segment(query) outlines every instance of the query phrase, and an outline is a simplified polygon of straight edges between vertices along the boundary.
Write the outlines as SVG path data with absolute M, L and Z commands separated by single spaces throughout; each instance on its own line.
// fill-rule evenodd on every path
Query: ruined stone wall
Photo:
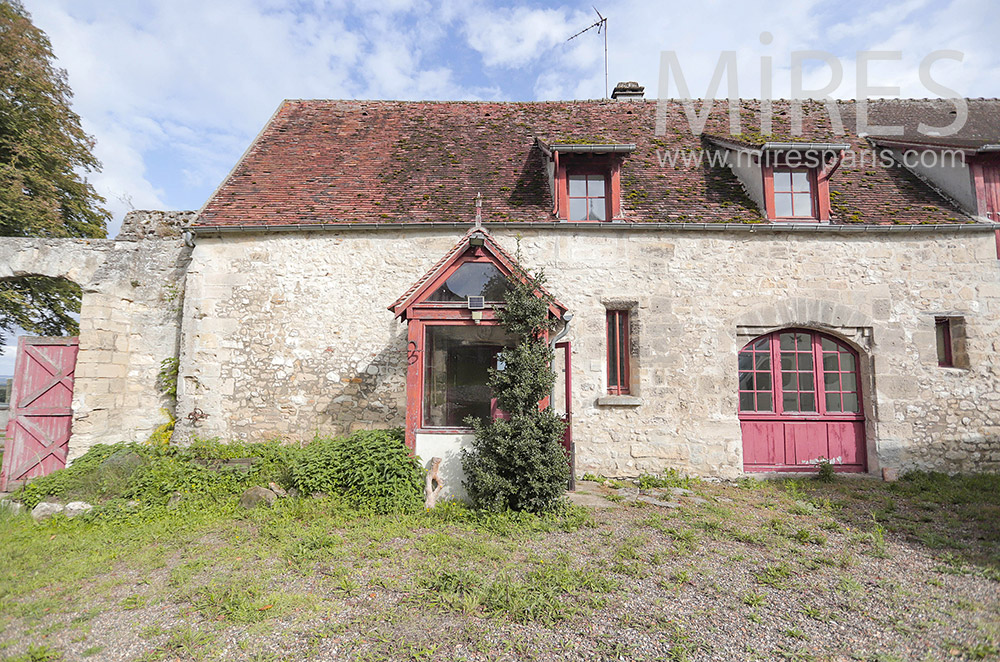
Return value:
M 1000 340 L 1000 273 L 992 233 L 828 234 L 633 230 L 611 226 L 590 231 L 521 229 L 523 260 L 528 269 L 545 268 L 551 292 L 575 314 L 569 337 L 573 344 L 574 422 L 578 472 L 630 475 L 672 467 L 700 475 L 734 476 L 742 472 L 742 445 L 737 410 L 737 351 L 754 336 L 789 325 L 818 328 L 846 339 L 861 351 L 871 471 L 881 467 L 1000 470 Z M 365 427 L 403 425 L 405 408 L 405 327 L 385 308 L 459 240 L 460 231 L 416 228 L 405 231 L 348 231 L 199 237 L 188 274 L 182 349 L 180 418 L 197 409 L 207 416 L 181 426 L 180 437 L 211 436 L 257 440 L 278 437 L 298 440 Z M 605 309 L 633 305 L 634 398 L 606 399 Z M 968 361 L 967 369 L 937 367 L 933 317 L 946 314 L 964 316 Z M 515 250 L 514 231 L 493 232 L 508 249 Z
M 68 460 L 78 457 L 94 444 L 145 441 L 156 427 L 169 420 L 174 401 L 161 393 L 155 382 L 163 359 L 177 357 L 185 270 L 190 250 L 183 242 L 181 227 L 193 220 L 194 212 L 129 212 L 117 240 L 0 238 L 0 278 L 35 275 L 65 278 L 79 284 L 83 291 L 80 321 L 79 350 L 75 372 L 73 404 L 74 418 Z

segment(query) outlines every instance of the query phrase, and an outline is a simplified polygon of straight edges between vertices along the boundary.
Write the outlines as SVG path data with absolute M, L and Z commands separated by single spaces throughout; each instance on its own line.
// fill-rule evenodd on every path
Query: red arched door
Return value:
M 739 415 L 742 431 L 745 471 L 813 471 L 820 458 L 827 458 L 841 471 L 862 472 L 866 470 L 865 429 L 858 368 L 858 355 L 851 347 L 829 336 L 815 331 L 791 329 L 771 333 L 751 341 L 739 353 Z

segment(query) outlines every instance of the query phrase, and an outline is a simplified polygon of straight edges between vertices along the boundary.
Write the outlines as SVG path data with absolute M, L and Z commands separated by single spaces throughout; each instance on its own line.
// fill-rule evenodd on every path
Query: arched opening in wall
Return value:
M 863 472 L 867 470 L 864 405 L 861 385 L 858 353 L 843 341 L 821 332 L 805 329 L 784 329 L 760 336 L 745 345 L 739 353 L 739 416 L 742 432 L 745 471 L 814 471 L 818 462 L 825 458 L 833 464 L 838 472 Z
M 72 420 L 73 381 L 78 347 L 79 318 L 82 294 L 80 286 L 70 280 L 39 275 L 0 279 L 0 431 L 3 443 L 3 455 L 0 473 L 0 492 L 17 487 L 31 478 L 47 474 L 65 466 Z

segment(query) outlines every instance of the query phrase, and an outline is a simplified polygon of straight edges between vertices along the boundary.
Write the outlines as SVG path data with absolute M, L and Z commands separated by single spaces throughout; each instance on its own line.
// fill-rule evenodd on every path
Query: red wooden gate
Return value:
M 6 448 L 0 473 L 0 491 L 6 491 L 23 485 L 28 479 L 48 474 L 65 466 L 72 419 L 72 401 L 74 372 L 78 348 L 78 337 L 28 337 L 19 337 L 13 385 L 10 401 Z
M 742 429 L 745 471 L 796 471 L 815 470 L 820 457 L 830 460 L 838 471 L 866 471 L 865 428 L 858 367 L 858 355 L 852 348 L 829 336 L 808 330 L 786 330 L 765 335 L 747 344 L 739 354 L 739 416 Z

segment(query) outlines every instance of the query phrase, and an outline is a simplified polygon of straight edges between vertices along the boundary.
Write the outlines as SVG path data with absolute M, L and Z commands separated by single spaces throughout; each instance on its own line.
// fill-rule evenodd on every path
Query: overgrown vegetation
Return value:
M 176 399 L 177 393 L 178 380 L 180 360 L 174 356 L 161 360 L 156 382 L 157 387 L 163 395 Z
M 388 431 L 359 431 L 346 438 L 317 439 L 300 451 L 294 453 L 290 464 L 292 484 L 304 494 L 319 492 L 340 495 L 351 505 L 368 508 L 378 513 L 415 512 L 423 506 L 423 469 L 405 446 L 401 428 Z
M 554 330 L 557 321 L 550 316 L 549 309 L 553 299 L 543 291 L 544 273 L 534 277 L 518 267 L 504 296 L 505 305 L 496 310 L 500 325 L 515 339 L 515 344 L 499 353 L 498 360 L 504 364 L 503 369 L 490 369 L 488 383 L 501 409 L 508 417 L 489 420 L 469 419 L 476 435 L 471 448 L 463 452 L 464 483 L 475 507 L 493 511 L 507 510 L 541 512 L 553 508 L 565 491 L 569 478 L 568 460 L 561 442 L 565 424 L 551 407 L 540 408 L 539 403 L 551 393 L 555 378 L 551 368 L 553 353 L 545 333 Z
M 123 518 L 138 512 L 152 513 L 185 502 L 191 505 L 232 500 L 249 487 L 273 482 L 309 494 L 317 491 L 342 498 L 347 504 L 381 513 L 415 511 L 421 507 L 422 469 L 405 448 L 401 431 L 360 431 L 344 438 L 318 438 L 303 448 L 284 445 L 276 441 L 261 443 L 222 443 L 212 440 L 197 440 L 187 449 L 160 443 L 97 445 L 67 468 L 33 480 L 17 495 L 30 509 L 46 498 L 87 501 L 99 505 L 90 516 L 97 518 Z M 248 460 L 240 463 L 226 462 L 233 459 Z
M 821 457 L 818 463 L 818 471 L 816 477 L 819 481 L 828 483 L 834 481 L 836 476 L 834 466 L 831 461 L 825 458 Z
M 95 517 L 113 517 L 135 511 L 163 508 L 172 497 L 213 501 L 231 498 L 252 485 L 274 481 L 288 482 L 288 466 L 292 449 L 277 442 L 224 444 L 216 441 L 197 440 L 190 447 L 132 444 L 96 445 L 66 468 L 31 481 L 16 496 L 30 508 L 46 498 L 81 500 L 103 505 L 93 511 Z M 249 457 L 251 464 L 232 467 L 219 466 L 219 460 Z

